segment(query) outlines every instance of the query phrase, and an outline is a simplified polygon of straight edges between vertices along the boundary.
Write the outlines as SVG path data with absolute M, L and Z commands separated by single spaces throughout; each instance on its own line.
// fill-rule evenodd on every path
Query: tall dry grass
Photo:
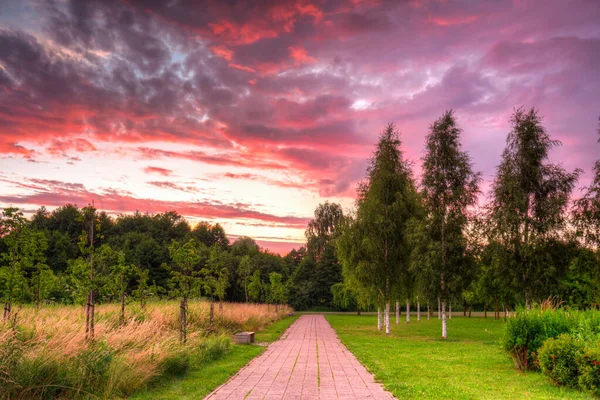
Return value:
M 165 377 L 184 373 L 188 367 L 219 356 L 229 349 L 230 334 L 240 330 L 257 330 L 289 313 L 291 309 L 282 305 L 277 313 L 273 305 L 224 303 L 222 317 L 215 304 L 215 321 L 211 324 L 209 320 L 209 303 L 205 301 L 189 301 L 188 342 L 185 346 L 179 343 L 178 319 L 179 305 L 177 301 L 149 303 L 143 311 L 136 304 L 128 307 L 126 324 L 119 326 L 120 306 L 114 303 L 96 306 L 96 325 L 95 340 L 90 343 L 85 340 L 85 313 L 81 306 L 52 306 L 36 310 L 30 306 L 17 311 L 16 324 L 12 321 L 0 322 L 0 398 L 21 399 L 44 398 L 108 398 L 127 395 Z

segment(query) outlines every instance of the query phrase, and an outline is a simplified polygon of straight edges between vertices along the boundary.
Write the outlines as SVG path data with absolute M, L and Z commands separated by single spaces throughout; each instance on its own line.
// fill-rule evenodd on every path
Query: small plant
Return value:
M 577 387 L 579 383 L 580 368 L 578 362 L 581 353 L 583 353 L 584 346 L 584 342 L 567 334 L 561 334 L 557 339 L 551 338 L 545 341 L 543 345 L 539 350 L 539 364 L 543 373 L 551 379 L 555 384 L 571 387 Z

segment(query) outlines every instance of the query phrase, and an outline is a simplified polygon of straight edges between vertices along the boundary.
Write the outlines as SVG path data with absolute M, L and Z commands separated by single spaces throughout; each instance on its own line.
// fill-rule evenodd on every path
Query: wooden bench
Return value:
M 234 335 L 234 342 L 237 344 L 241 344 L 254 343 L 255 339 L 255 335 L 254 332 L 239 332 Z

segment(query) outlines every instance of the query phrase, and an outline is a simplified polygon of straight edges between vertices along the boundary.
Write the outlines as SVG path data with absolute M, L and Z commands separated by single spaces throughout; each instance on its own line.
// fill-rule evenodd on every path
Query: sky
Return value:
M 475 170 L 483 172 L 483 199 L 499 162 L 515 107 L 538 108 L 548 133 L 563 144 L 551 152 L 552 161 L 562 163 L 567 170 L 584 169 L 576 195 L 590 180 L 591 167 L 600 154 L 596 133 L 600 111 L 600 2 L 596 0 L 516 0 L 464 1 L 441 0 L 225 1 L 160 0 L 20 1 L 0 0 L 0 207 L 15 206 L 29 213 L 44 205 L 50 210 L 69 202 L 82 207 L 93 201 L 97 208 L 116 216 L 120 213 L 177 211 L 193 224 L 199 221 L 222 224 L 230 236 L 252 235 L 263 247 L 282 254 L 304 242 L 304 231 L 318 203 L 339 202 L 346 209 L 353 207 L 358 182 L 364 178 L 367 162 L 383 128 L 393 122 L 401 133 L 404 155 L 414 163 L 415 177 L 419 177 L 427 128 L 447 109 L 454 109 L 463 133 L 463 148 L 470 153 Z

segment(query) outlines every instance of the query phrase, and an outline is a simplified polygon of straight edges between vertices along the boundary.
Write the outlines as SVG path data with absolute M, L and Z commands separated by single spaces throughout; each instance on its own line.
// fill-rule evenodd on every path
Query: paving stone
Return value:
M 274 343 L 260 356 L 252 361 L 225 384 L 206 397 L 211 400 L 232 399 L 279 399 L 326 400 L 359 399 L 390 400 L 394 397 L 375 382 L 373 377 L 343 345 L 323 315 L 303 315 L 283 334 L 281 339 Z

